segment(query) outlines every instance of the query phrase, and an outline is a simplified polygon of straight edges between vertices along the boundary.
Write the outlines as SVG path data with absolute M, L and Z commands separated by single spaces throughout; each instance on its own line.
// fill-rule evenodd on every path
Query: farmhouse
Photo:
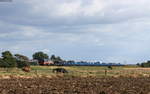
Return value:
M 41 65 L 53 65 L 54 63 L 54 62 L 48 59 L 44 59 L 43 62 L 38 63 Z

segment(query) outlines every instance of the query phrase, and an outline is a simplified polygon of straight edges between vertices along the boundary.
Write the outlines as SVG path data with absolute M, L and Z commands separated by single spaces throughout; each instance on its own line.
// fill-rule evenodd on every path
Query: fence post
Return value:
M 105 76 L 107 76 L 107 69 L 105 69 Z

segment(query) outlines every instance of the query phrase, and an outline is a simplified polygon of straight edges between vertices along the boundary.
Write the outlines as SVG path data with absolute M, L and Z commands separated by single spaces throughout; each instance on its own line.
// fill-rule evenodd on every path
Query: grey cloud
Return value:
M 129 63 L 134 63 L 149 59 L 149 55 L 148 51 L 150 46 L 149 43 L 150 38 L 148 33 L 150 29 L 149 27 L 150 21 L 149 19 L 150 15 L 149 11 L 150 9 L 149 5 L 150 1 L 146 0 L 138 0 L 134 1 L 128 0 L 124 1 L 120 0 L 85 0 L 87 1 L 81 0 L 29 0 L 31 1 L 23 0 L 14 0 L 13 3 L 5 4 L 0 4 L 0 47 L 4 50 L 10 50 L 14 52 L 24 53 L 29 56 L 34 52 L 40 50 L 45 51 L 50 54 L 56 54 L 61 56 L 66 59 L 85 60 L 101 60 L 109 62 L 123 62 L 126 58 Z
M 60 2 L 61 1 L 54 0 L 56 1 L 51 0 L 47 0 L 41 1 L 41 0 L 21 1 L 17 0 L 12 3 L 12 4 L 0 6 L 1 7 L 0 11 L 2 14 L 0 17 L 5 21 L 11 22 L 13 23 L 20 24 L 41 25 L 77 25 L 96 24 L 108 24 L 113 23 L 124 22 L 128 20 L 136 19 L 144 17 L 149 17 L 150 13 L 149 12 L 150 8 L 148 4 L 150 3 L 148 0 L 137 0 L 136 3 L 132 1 L 126 0 L 128 1 L 122 1 L 118 0 L 114 1 L 110 0 L 95 0 L 91 1 L 87 0 L 91 3 L 87 3 L 87 1 L 80 0 L 72 1 L 74 0 L 68 1 L 64 0 Z

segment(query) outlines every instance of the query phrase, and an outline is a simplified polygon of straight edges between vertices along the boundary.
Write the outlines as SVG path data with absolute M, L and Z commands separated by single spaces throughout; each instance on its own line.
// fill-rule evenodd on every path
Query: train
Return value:
M 124 64 L 116 63 L 107 63 L 93 62 L 69 62 L 65 63 L 67 62 L 62 62 L 61 65 L 64 66 L 124 66 Z

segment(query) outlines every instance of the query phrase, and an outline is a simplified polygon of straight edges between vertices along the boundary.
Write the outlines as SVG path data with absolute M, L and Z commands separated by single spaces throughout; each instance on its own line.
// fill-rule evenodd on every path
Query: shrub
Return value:
M 9 68 L 16 67 L 17 63 L 16 65 L 16 60 L 13 58 L 4 58 L 6 59 L 1 59 L 0 62 L 0 67 Z
M 53 73 L 68 73 L 68 71 L 66 69 L 62 68 L 55 68 L 54 70 L 53 68 Z
M 150 67 L 150 61 L 146 61 L 148 62 L 144 62 L 139 65 L 142 67 Z
M 10 66 L 5 62 L 3 61 L 5 60 L 0 59 L 0 67 L 8 68 L 6 67 Z
M 112 70 L 113 69 L 112 66 L 107 66 L 109 67 L 107 68 Z
M 4 52 L 2 52 L 2 58 L 0 60 L 0 67 L 8 68 L 15 67 L 16 67 L 17 63 L 16 65 L 16 60 L 11 53 L 12 52 L 6 51 Z
M 20 68 L 26 67 L 30 66 L 30 63 L 26 61 L 17 61 L 17 67 Z

